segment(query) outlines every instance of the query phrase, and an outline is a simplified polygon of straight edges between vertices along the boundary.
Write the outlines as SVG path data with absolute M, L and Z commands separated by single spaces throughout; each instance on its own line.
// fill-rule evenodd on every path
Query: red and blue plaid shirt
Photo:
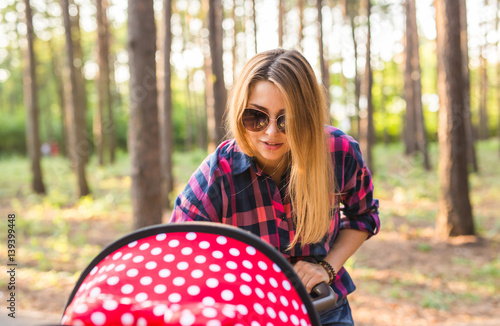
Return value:
M 327 126 L 324 131 L 329 134 L 330 149 L 334 165 L 337 189 L 341 194 L 340 201 L 341 207 L 332 211 L 333 217 L 329 232 L 320 243 L 308 244 L 302 247 L 299 242 L 292 250 L 286 250 L 295 234 L 292 209 L 286 186 L 289 179 L 289 169 L 283 174 L 279 187 L 271 177 L 263 172 L 256 164 L 255 160 L 242 152 L 235 140 L 225 141 L 210 155 L 203 162 L 191 177 L 183 192 L 178 196 L 170 222 L 201 221 L 218 222 L 239 227 L 255 234 L 281 252 L 286 259 L 293 260 L 309 256 L 319 260 L 325 257 L 336 239 L 339 230 L 348 228 L 364 231 L 371 236 L 378 232 L 380 225 L 378 214 L 378 200 L 373 198 L 373 187 L 371 175 L 363 160 L 359 147 L 355 140 L 335 127 Z M 332 287 L 341 300 L 356 289 L 349 274 L 342 267 Z

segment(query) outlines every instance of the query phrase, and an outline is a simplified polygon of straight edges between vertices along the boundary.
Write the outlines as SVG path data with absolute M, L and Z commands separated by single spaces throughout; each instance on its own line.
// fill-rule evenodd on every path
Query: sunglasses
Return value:
M 255 132 L 259 132 L 265 130 L 269 125 L 271 120 L 275 120 L 277 123 L 278 130 L 283 133 L 285 133 L 285 114 L 280 115 L 275 119 L 271 118 L 267 113 L 256 109 L 248 108 L 244 110 L 242 117 L 242 122 L 245 128 L 250 131 Z

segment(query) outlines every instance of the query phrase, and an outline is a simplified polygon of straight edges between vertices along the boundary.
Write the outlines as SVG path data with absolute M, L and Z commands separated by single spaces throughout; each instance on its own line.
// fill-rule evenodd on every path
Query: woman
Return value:
M 194 221 L 213 221 L 236 226 L 252 232 L 276 248 L 289 260 L 308 291 L 322 281 L 331 284 L 339 299 L 335 307 L 320 314 L 322 325 L 354 325 L 346 296 L 356 288 L 343 265 L 367 238 L 379 231 L 378 202 L 373 196 L 373 187 L 370 173 L 364 163 L 357 143 L 341 131 L 328 125 L 328 111 L 322 91 L 311 67 L 298 51 L 278 49 L 258 54 L 246 64 L 234 87 L 226 118 L 227 126 L 234 139 L 223 142 L 201 165 L 191 178 L 185 189 L 176 200 L 171 222 Z

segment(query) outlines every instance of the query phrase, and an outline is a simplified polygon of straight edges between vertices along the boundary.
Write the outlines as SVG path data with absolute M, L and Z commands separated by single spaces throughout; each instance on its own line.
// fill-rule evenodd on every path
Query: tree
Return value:
M 222 32 L 222 7 L 221 0 L 209 0 L 209 16 L 208 20 L 209 26 L 209 40 L 212 65 L 212 76 L 213 82 L 215 129 L 215 144 L 219 144 L 224 138 L 225 134 L 223 120 L 227 99 L 227 95 L 224 81 L 223 66 L 223 55 Z
M 489 88 L 488 75 L 487 66 L 488 68 L 488 61 L 486 58 L 486 45 L 482 45 L 481 48 L 479 72 L 479 123 L 478 134 L 479 138 L 484 140 L 489 138 L 489 129 L 488 127 L 489 123 L 487 107 L 488 93 Z
M 299 20 L 298 24 L 299 24 L 298 30 L 299 28 L 298 41 L 298 48 L 301 50 L 299 51 L 303 51 L 303 47 L 302 43 L 304 38 L 304 31 L 303 33 L 304 25 L 304 0 L 298 0 L 299 16 Z
M 415 0 L 406 0 L 405 4 L 406 12 L 406 28 L 405 41 L 406 53 L 405 78 L 405 95 L 407 108 L 405 133 L 406 147 L 406 155 L 413 155 L 418 151 L 422 153 L 424 168 L 430 171 L 430 164 L 428 156 L 426 134 L 423 112 L 421 92 L 419 45 L 416 17 L 416 11 Z
M 131 191 L 134 227 L 139 228 L 150 225 L 162 223 L 161 186 L 159 131 L 157 96 L 156 69 L 155 55 L 156 51 L 156 30 L 153 5 L 153 0 L 128 0 L 128 38 L 127 42 L 129 58 L 130 76 L 130 97 L 129 150 L 131 161 L 131 176 L 132 182 Z
M 464 117 L 466 142 L 467 160 L 469 167 L 476 172 L 478 171 L 478 167 L 476 155 L 471 117 L 470 92 L 470 80 L 469 65 L 468 44 L 467 25 L 466 2 L 465 0 L 460 0 L 460 35 L 462 59 L 462 65 L 464 106 L 465 113 Z
M 370 43 L 371 35 L 370 24 L 371 4 L 371 0 L 364 0 L 364 8 L 367 19 L 366 45 L 365 64 L 365 70 L 361 82 L 360 110 L 359 114 L 360 118 L 359 141 L 362 152 L 367 165 L 371 170 L 373 174 L 374 168 L 372 162 L 372 148 L 374 141 L 373 111 L 372 100 L 372 72 L 370 62 L 371 58 Z
M 257 32 L 256 15 L 257 17 L 256 10 L 256 0 L 251 0 L 252 2 L 252 13 L 253 23 L 254 39 L 254 43 L 255 53 L 259 52 L 258 51 L 257 42 Z
M 283 47 L 284 25 L 284 20 L 285 10 L 283 0 L 278 0 L 278 47 Z
M 238 44 L 237 40 L 238 30 L 238 23 L 236 17 L 236 6 L 237 8 L 236 0 L 232 0 L 232 11 L 233 29 L 233 33 L 232 60 L 232 74 L 233 84 L 234 84 L 236 77 L 236 70 L 237 58 L 236 51 Z
M 319 57 L 320 65 L 322 82 L 324 90 L 325 98 L 328 107 L 329 109 L 330 103 L 330 99 L 329 86 L 330 88 L 329 73 L 328 66 L 325 60 L 324 55 L 323 31 L 322 8 L 322 0 L 317 0 L 317 4 L 318 26 L 318 35 Z
M 104 150 L 106 141 L 106 137 L 109 132 L 106 127 L 109 124 L 104 121 L 110 121 L 103 116 L 112 112 L 110 108 L 111 104 L 110 79 L 109 57 L 108 30 L 107 16 L 106 11 L 107 7 L 107 0 L 96 0 L 96 17 L 98 29 L 98 57 L 99 73 L 97 79 L 98 105 L 95 112 L 94 121 L 94 143 L 97 148 L 99 165 L 104 165 Z
M 71 39 L 73 43 L 73 62 L 76 86 L 76 101 L 77 105 L 76 116 L 77 125 L 76 127 L 79 131 L 78 147 L 79 155 L 83 155 L 86 164 L 90 157 L 92 150 L 92 141 L 89 130 L 87 131 L 85 120 L 88 104 L 88 102 L 84 74 L 83 75 L 84 59 L 80 23 L 80 9 L 74 0 L 69 0 L 69 6 L 75 9 L 75 15 L 70 15 L 71 33 Z
M 163 38 L 161 43 L 163 60 L 161 61 L 162 72 L 160 81 L 161 87 L 159 106 L 160 140 L 160 156 L 162 179 L 161 191 L 163 199 L 163 206 L 167 208 L 171 206 L 169 195 L 173 191 L 174 181 L 172 170 L 173 135 L 172 130 L 172 100 L 171 77 L 171 67 L 170 63 L 172 36 L 171 27 L 172 5 L 172 0 L 164 0 L 163 7 L 163 16 L 162 18 L 163 26 L 162 30 Z
M 88 195 L 90 191 L 86 180 L 85 169 L 88 145 L 86 140 L 85 121 L 82 104 L 79 100 L 78 94 L 77 75 L 74 63 L 74 53 L 72 35 L 72 25 L 70 20 L 69 7 L 69 0 L 62 0 L 62 10 L 65 28 L 66 50 L 67 59 L 66 66 L 67 76 L 69 80 L 66 86 L 68 94 L 64 97 L 67 99 L 66 107 L 68 110 L 66 115 L 68 119 L 69 125 L 68 131 L 69 137 L 69 141 L 68 154 L 71 159 L 73 168 L 77 175 L 79 195 L 81 197 Z
M 68 133 L 66 114 L 65 103 L 63 74 L 62 71 L 63 70 L 62 65 L 61 55 L 57 53 L 62 51 L 57 51 L 54 44 L 54 37 L 51 37 L 47 42 L 49 57 L 50 55 L 50 71 L 52 72 L 53 76 L 56 86 L 57 98 L 61 115 L 60 126 L 61 124 L 61 136 L 60 151 L 62 155 L 66 156 L 67 142 L 69 138 Z M 53 18 L 49 16 L 48 11 L 47 10 L 45 14 L 46 19 Z M 51 36 L 54 32 L 54 27 L 51 25 L 50 30 Z
M 488 127 L 489 123 L 487 106 L 489 85 L 488 78 L 488 61 L 486 57 L 487 46 L 486 34 L 486 30 L 483 26 L 487 24 L 487 22 L 483 16 L 481 24 L 482 30 L 484 35 L 483 40 L 484 40 L 480 47 L 480 51 L 479 62 L 480 63 L 479 70 L 479 124 L 478 133 L 479 139 L 489 139 L 489 129 Z M 484 0 L 484 6 L 488 8 L 488 0 Z
M 39 126 L 39 112 L 37 94 L 36 65 L 34 50 L 34 33 L 31 6 L 29 0 L 24 0 L 25 6 L 25 17 L 27 29 L 27 47 L 25 51 L 25 55 L 26 61 L 25 65 L 23 82 L 24 86 L 24 99 L 27 111 L 26 135 L 27 139 L 28 155 L 31 163 L 32 183 L 32 187 L 33 191 L 39 194 L 45 193 L 45 189 L 40 162 L 41 158 L 40 149 Z
M 460 40 L 460 22 L 457 18 L 460 13 L 459 1 L 451 0 L 435 0 L 436 14 L 437 46 L 439 112 L 439 168 L 438 166 L 440 187 L 439 210 L 436 226 L 437 235 L 442 238 L 446 238 L 450 236 L 469 235 L 474 235 L 474 227 L 472 215 L 472 210 L 469 198 L 469 190 L 467 169 L 466 152 L 463 145 L 465 141 L 465 125 L 464 121 L 465 111 L 463 99 L 462 72 L 462 60 Z
M 355 98 L 355 115 L 354 113 L 355 121 L 355 129 L 356 131 L 354 137 L 358 139 L 360 138 L 360 114 L 359 116 L 360 109 L 359 105 L 360 101 L 361 91 L 361 83 L 360 76 L 358 72 L 358 52 L 357 50 L 358 44 L 355 31 L 356 29 L 355 19 L 357 10 L 357 2 L 349 0 L 345 0 L 346 14 L 349 18 L 351 30 L 351 35 L 353 43 L 354 57 L 354 70 L 355 74 L 354 76 Z

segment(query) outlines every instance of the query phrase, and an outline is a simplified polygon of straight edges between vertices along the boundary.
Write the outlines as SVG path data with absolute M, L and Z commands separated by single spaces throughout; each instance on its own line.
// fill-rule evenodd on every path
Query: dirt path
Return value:
M 455 276 L 462 274 L 470 277 L 496 259 L 500 251 L 498 243 L 485 240 L 462 239 L 454 244 L 437 242 L 425 234 L 415 237 L 404 233 L 384 232 L 366 242 L 356 255 L 355 266 L 363 266 L 363 269 L 355 269 L 352 273 L 358 288 L 352 295 L 350 299 L 354 317 L 358 325 L 391 326 L 401 325 L 410 326 L 430 325 L 443 326 L 459 326 L 500 325 L 500 294 L 496 293 L 492 295 L 483 289 L 476 290 L 466 287 L 461 277 Z M 366 277 L 366 267 L 371 271 L 370 277 Z M 481 287 L 481 277 L 477 276 L 478 287 Z M 384 291 L 385 286 L 391 287 L 390 291 Z M 500 278 L 493 278 L 493 281 L 500 282 Z M 496 276 L 499 271 L 491 271 Z M 464 265 L 471 264 L 476 268 Z

